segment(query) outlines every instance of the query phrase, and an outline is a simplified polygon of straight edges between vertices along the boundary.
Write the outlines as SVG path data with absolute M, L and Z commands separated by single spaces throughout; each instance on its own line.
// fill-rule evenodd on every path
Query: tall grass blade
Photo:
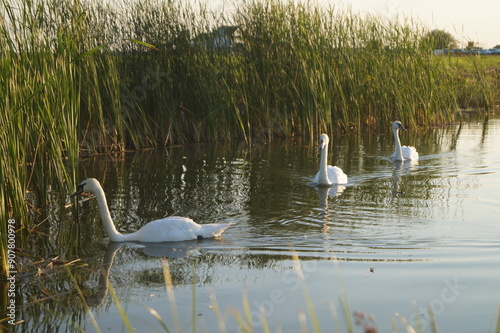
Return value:
M 292 259 L 294 264 L 294 268 L 297 275 L 301 281 L 302 289 L 307 306 L 309 315 L 310 316 L 314 331 L 317 333 L 321 333 L 321 330 L 318 319 L 315 312 L 309 292 L 302 269 L 297 253 L 293 249 L 292 254 Z
M 115 304 L 117 308 L 124 325 L 128 332 L 131 333 L 135 332 L 135 331 L 130 322 L 128 316 L 121 303 L 112 285 L 110 283 L 109 287 L 109 291 Z
M 432 333 L 441 333 L 441 332 L 438 327 L 437 324 L 434 314 L 431 307 L 428 307 L 429 323 L 430 321 L 431 329 Z
M 500 306 L 498 309 L 498 313 L 496 323 L 496 329 L 495 331 L 496 333 L 500 333 Z
M 341 333 L 342 331 L 341 329 L 337 311 L 334 303 L 333 302 L 329 302 L 329 306 L 332 317 L 334 320 L 335 324 L 335 328 L 338 333 Z
M 193 330 L 192 328 L 193 333 L 197 333 L 197 317 L 198 315 L 196 309 L 196 272 L 195 263 L 193 260 L 192 271 L 191 270 L 192 278 L 192 297 L 191 301 L 192 305 L 192 320 L 191 318 Z
M 72 60 L 72 62 L 76 62 L 83 58 L 88 56 L 94 53 L 103 48 L 110 46 L 113 42 L 111 41 L 109 42 L 108 42 L 93 48 L 78 55 Z
M 271 332 L 269 327 L 265 313 L 265 309 L 261 307 L 260 309 L 259 307 L 259 311 L 261 315 L 262 329 L 264 333 L 269 333 Z M 278 332 L 280 331 L 279 326 L 276 331 Z
M 69 267 L 65 267 L 72 281 L 73 286 L 75 287 L 79 297 L 82 302 L 83 305 L 86 313 L 89 318 L 92 325 L 95 331 L 95 332 L 100 333 L 102 332 L 99 327 L 97 322 L 92 312 L 89 307 L 83 294 L 79 286 L 78 282 L 73 275 L 70 270 Z
M 146 305 L 146 307 L 148 311 L 158 322 L 161 326 L 165 332 L 170 333 L 170 331 L 165 323 L 163 319 L 158 313 L 157 311 L 150 307 L 147 307 Z
M 342 309 L 344 313 L 344 318 L 347 324 L 347 328 L 350 333 L 354 332 L 354 325 L 352 320 L 351 309 L 350 309 L 345 289 L 340 270 L 339 263 L 337 259 L 334 254 L 332 254 L 331 259 L 338 276 L 340 289 L 340 298 L 342 306 Z
M 152 44 L 142 41 L 134 39 L 127 39 L 125 40 L 130 41 L 146 47 L 152 49 L 157 49 L 155 48 L 157 47 Z
M 243 304 L 243 309 L 245 317 L 248 327 L 248 331 L 251 332 L 253 331 L 252 322 L 252 317 L 250 305 L 248 297 L 248 292 L 246 288 L 245 288 L 243 292 L 242 302 Z
M 216 317 L 219 330 L 219 332 L 223 333 L 227 332 L 225 323 L 219 306 L 216 297 L 214 290 L 210 294 L 211 305 L 213 310 Z
M 172 315 L 176 332 L 181 332 L 181 326 L 179 322 L 179 317 L 177 309 L 177 302 L 176 304 L 174 289 L 170 272 L 169 264 L 167 258 L 162 258 L 163 276 L 164 274 L 165 283 L 170 304 L 171 310 Z
M 251 328 L 249 326 L 245 321 L 242 316 L 239 312 L 235 307 L 231 306 L 230 309 L 230 310 L 233 315 L 233 316 L 235 319 L 240 331 L 244 333 L 248 333 L 252 332 Z

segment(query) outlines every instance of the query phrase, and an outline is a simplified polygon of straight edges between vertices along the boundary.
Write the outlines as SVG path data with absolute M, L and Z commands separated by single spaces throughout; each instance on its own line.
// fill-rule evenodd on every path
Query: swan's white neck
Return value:
M 98 202 L 99 209 L 102 221 L 105 231 L 108 236 L 110 240 L 116 242 L 123 241 L 124 235 L 117 231 L 110 215 L 105 194 L 102 188 L 100 186 L 95 192 Z
M 318 179 L 318 185 L 330 185 L 332 184 L 328 178 L 327 165 L 328 144 L 326 144 L 322 147 L 321 152 L 320 163 L 320 167 Z
M 403 156 L 402 152 L 401 143 L 399 137 L 399 133 L 398 135 L 399 129 L 397 128 L 393 128 L 393 132 L 395 143 L 395 149 L 394 156 L 394 160 L 401 161 L 403 160 Z

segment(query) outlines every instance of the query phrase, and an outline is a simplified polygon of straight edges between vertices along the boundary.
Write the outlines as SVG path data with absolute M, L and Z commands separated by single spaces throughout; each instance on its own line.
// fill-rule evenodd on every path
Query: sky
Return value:
M 344 0 L 340 1 L 334 0 L 318 0 L 319 3 L 332 4 L 350 6 L 354 12 L 367 13 L 381 15 L 385 17 L 394 17 L 398 15 L 416 19 L 430 29 L 437 29 L 444 30 L 452 34 L 459 42 L 459 46 L 463 46 L 468 41 L 475 41 L 480 47 L 487 48 L 491 48 L 500 44 L 500 0 L 470 0 L 466 1 L 454 0 Z
M 310 2 L 322 5 L 331 5 L 342 8 L 351 8 L 354 13 L 363 13 L 379 15 L 387 18 L 402 17 L 415 19 L 431 30 L 436 29 L 444 30 L 452 34 L 459 43 L 458 47 L 466 47 L 468 41 L 473 41 L 477 46 L 488 49 L 500 44 L 500 0 L 494 0 L 370 0 L 314 0 Z M 214 4 L 228 2 L 234 4 L 246 0 L 207 0 L 211 6 L 217 6 Z M 308 0 L 293 0 L 305 4 Z M 186 0 L 190 2 L 196 2 L 201 0 Z

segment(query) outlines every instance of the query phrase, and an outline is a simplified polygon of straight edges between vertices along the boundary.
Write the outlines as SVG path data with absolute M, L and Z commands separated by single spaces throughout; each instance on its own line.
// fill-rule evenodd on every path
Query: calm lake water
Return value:
M 421 158 L 418 163 L 394 164 L 388 159 L 394 149 L 390 128 L 383 134 L 330 136 L 329 163 L 341 167 L 349 178 L 347 186 L 327 191 L 309 184 L 318 170 L 319 154 L 316 146 L 300 140 L 276 140 L 269 144 L 214 144 L 188 145 L 126 155 L 120 158 L 94 157 L 81 162 L 81 178 L 94 177 L 101 181 L 117 228 L 123 232 L 134 231 L 149 221 L 171 215 L 188 216 L 199 223 L 234 223 L 221 238 L 141 247 L 136 244 L 107 244 L 95 200 L 81 204 L 76 228 L 81 242 L 79 255 L 88 265 L 88 274 L 81 284 L 87 287 L 91 316 L 84 312 L 51 328 L 40 319 L 28 318 L 23 326 L 27 332 L 35 326 L 41 331 L 61 330 L 76 331 L 77 325 L 90 332 L 96 331 L 92 317 L 103 332 L 127 331 L 109 286 L 114 290 L 132 325 L 139 332 L 164 331 L 149 309 L 154 309 L 170 330 L 209 332 L 240 332 L 233 310 L 245 316 L 243 301 L 248 300 L 248 314 L 256 332 L 262 332 L 264 323 L 259 311 L 263 312 L 271 331 L 298 332 L 303 324 L 312 332 L 312 318 L 306 303 L 310 300 L 323 333 L 347 327 L 344 311 L 372 313 L 381 332 L 390 332 L 392 319 L 403 332 L 400 319 L 405 316 L 413 326 L 418 319 L 426 332 L 431 332 L 427 307 L 432 308 L 439 328 L 444 332 L 491 332 L 495 327 L 500 299 L 500 119 L 433 129 L 411 129 L 400 134 L 403 143 L 416 146 Z M 172 277 L 172 294 L 167 292 L 164 276 L 167 267 Z M 304 283 L 299 278 L 293 253 L 300 259 Z M 50 307 L 40 307 L 40 316 L 51 317 Z M 215 299 L 222 314 L 223 324 L 218 322 Z M 349 308 L 341 301 L 344 290 Z

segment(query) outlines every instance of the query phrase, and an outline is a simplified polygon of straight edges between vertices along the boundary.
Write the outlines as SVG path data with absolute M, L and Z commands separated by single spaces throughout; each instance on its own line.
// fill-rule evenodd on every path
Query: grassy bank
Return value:
M 500 106 L 500 56 L 484 56 L 477 55 L 473 56 L 452 56 L 436 57 L 438 66 L 446 68 L 452 72 L 456 82 L 454 95 L 456 96 L 458 106 L 462 109 L 473 109 L 498 110 Z
M 365 129 L 380 126 L 398 118 L 408 125 L 434 125 L 454 121 L 459 107 L 477 107 L 490 109 L 497 103 L 498 83 L 488 79 L 489 72 L 478 57 L 469 57 L 471 72 L 455 71 L 463 65 L 452 62 L 442 63 L 418 44 L 426 29 L 410 19 L 400 24 L 375 17 L 361 17 L 351 12 L 277 1 L 242 3 L 232 14 L 212 15 L 202 7 L 192 8 L 163 1 L 124 2 L 108 5 L 76 0 L 44 1 L 2 1 L 0 15 L 0 93 L 1 97 L 0 126 L 0 205 L 5 213 L 0 218 L 0 234 L 7 235 L 7 219 L 16 220 L 18 247 L 22 247 L 27 234 L 46 220 L 44 206 L 65 202 L 68 187 L 75 188 L 78 155 L 151 147 L 188 142 L 226 140 L 237 138 L 250 142 L 256 138 L 299 135 L 313 140 L 318 133 Z M 6 270 L 6 238 L 1 237 L 2 267 Z

